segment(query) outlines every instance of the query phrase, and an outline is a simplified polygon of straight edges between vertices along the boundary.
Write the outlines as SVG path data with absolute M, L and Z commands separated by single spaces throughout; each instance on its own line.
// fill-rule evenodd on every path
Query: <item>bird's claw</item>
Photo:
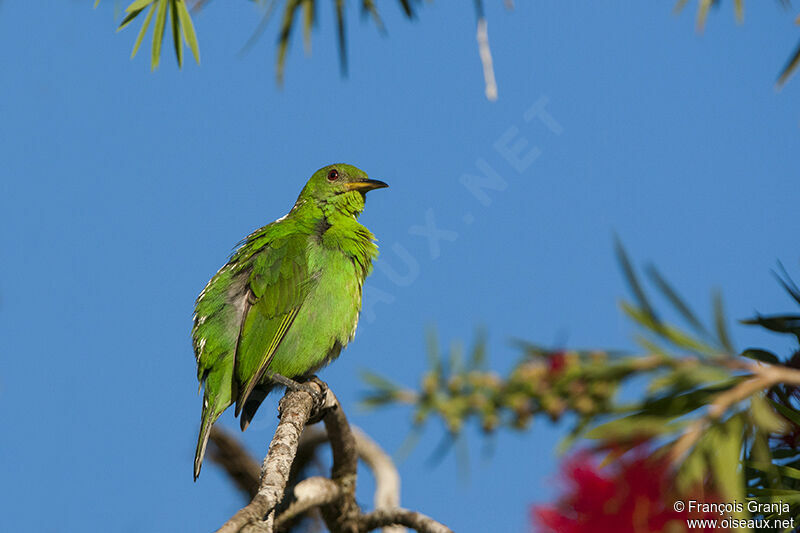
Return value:
M 312 404 L 307 425 L 311 425 L 322 420 L 327 412 L 327 408 L 325 406 L 328 388 L 327 384 L 319 379 L 317 376 L 313 376 L 305 382 L 297 382 L 287 379 L 286 387 L 290 390 L 307 392 L 312 397 Z M 279 401 L 278 408 L 278 418 L 282 417 L 285 396 Z M 313 383 L 318 386 L 316 388 L 308 383 Z

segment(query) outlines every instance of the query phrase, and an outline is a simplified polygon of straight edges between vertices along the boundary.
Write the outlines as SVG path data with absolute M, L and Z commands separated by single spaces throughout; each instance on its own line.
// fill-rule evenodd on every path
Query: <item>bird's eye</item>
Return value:
M 331 169 L 333 170 L 330 170 L 326 178 L 330 181 L 335 181 L 339 178 L 339 174 L 337 170 L 335 169 Z

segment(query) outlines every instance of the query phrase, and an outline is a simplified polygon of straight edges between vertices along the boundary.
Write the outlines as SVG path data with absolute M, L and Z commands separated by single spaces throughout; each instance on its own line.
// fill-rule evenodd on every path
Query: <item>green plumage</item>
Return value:
M 372 233 L 356 220 L 363 209 L 366 191 L 387 186 L 383 182 L 368 179 L 364 172 L 350 165 L 337 164 L 322 168 L 311 177 L 288 215 L 250 234 L 229 260 L 208 283 L 197 299 L 192 336 L 200 384 L 204 387 L 201 425 L 194 466 L 195 480 L 199 474 L 211 426 L 225 409 L 235 403 L 242 429 L 246 428 L 261 403 L 274 385 L 269 378 L 272 373 L 295 379 L 303 379 L 334 359 L 354 336 L 361 304 L 362 285 L 378 252 Z

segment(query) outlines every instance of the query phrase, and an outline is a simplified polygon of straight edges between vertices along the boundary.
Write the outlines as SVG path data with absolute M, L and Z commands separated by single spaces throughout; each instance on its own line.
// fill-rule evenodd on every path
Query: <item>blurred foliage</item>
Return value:
M 144 19 L 141 26 L 132 51 L 131 58 L 135 57 L 142 42 L 150 27 L 151 23 L 154 19 L 152 39 L 151 58 L 151 68 L 154 69 L 159 65 L 163 40 L 166 33 L 167 20 L 169 20 L 176 58 L 179 66 L 183 65 L 183 48 L 184 42 L 189 46 L 196 61 L 200 62 L 199 47 L 192 20 L 184 0 L 135 0 L 125 10 L 125 16 L 119 26 L 117 31 L 121 30 L 127 26 L 140 15 L 144 14 Z M 95 7 L 100 1 L 96 0 Z
M 457 346 L 442 356 L 434 334 L 429 341 L 430 370 L 426 372 L 417 391 L 405 388 L 373 373 L 364 375 L 370 387 L 363 402 L 370 407 L 401 403 L 414 406 L 413 424 L 417 432 L 432 418 L 440 419 L 453 440 L 471 420 L 477 423 L 487 435 L 501 429 L 524 430 L 537 415 L 556 421 L 566 418 L 571 428 L 565 447 L 578 441 L 605 455 L 612 462 L 645 447 L 673 465 L 676 494 L 714 493 L 725 502 L 753 500 L 763 502 L 782 501 L 791 505 L 791 516 L 800 516 L 800 349 L 784 358 L 767 350 L 752 348 L 736 353 L 729 335 L 721 297 L 716 293 L 712 299 L 713 316 L 708 324 L 702 322 L 665 278 L 652 266 L 645 270 L 650 283 L 684 325 L 670 324 L 661 317 L 621 245 L 616 245 L 620 264 L 634 298 L 621 302 L 622 311 L 637 325 L 636 341 L 644 353 L 635 355 L 605 350 L 554 350 L 519 341 L 520 359 L 505 377 L 487 369 L 485 337 L 479 336 L 467 358 Z M 800 339 L 800 314 L 758 316 L 741 322 Z M 800 305 L 800 291 L 782 268 L 776 277 L 796 303 Z M 747 507 L 735 517 L 747 518 Z M 642 398 L 623 402 L 619 396 Z
M 718 8 L 722 2 L 719 0 L 698 0 L 698 4 L 696 16 L 696 26 L 698 31 L 702 31 L 705 26 L 707 18 L 711 8 Z M 800 62 L 800 42 L 798 44 L 778 76 L 777 85 L 782 86 L 795 70 Z M 732 2 L 736 19 L 740 24 L 744 19 L 744 0 L 731 0 Z M 688 0 L 677 0 L 674 9 L 675 12 L 680 12 L 688 4 Z M 791 2 L 788 0 L 778 0 L 778 2 L 783 8 L 787 10 L 791 8 Z M 795 20 L 795 24 L 800 25 L 800 15 Z
M 182 65 L 183 43 L 179 37 L 182 31 L 185 42 L 190 45 L 196 61 L 199 63 L 199 48 L 185 0 L 135 0 L 125 10 L 126 15 L 119 27 L 118 31 L 126 26 L 140 15 L 146 14 L 133 48 L 132 57 L 135 56 L 142 41 L 149 28 L 154 13 L 156 14 L 153 34 L 151 64 L 152 69 L 158 67 L 168 12 L 171 21 L 174 47 L 179 66 Z M 282 81 L 288 48 L 292 34 L 298 24 L 302 26 L 303 36 L 306 51 L 310 53 L 312 32 L 317 22 L 318 0 L 287 0 L 283 3 L 276 0 L 249 0 L 263 8 L 263 17 L 253 37 L 258 37 L 268 23 L 279 4 L 283 4 L 283 8 L 278 36 L 276 71 L 278 82 Z M 342 73 L 347 73 L 346 26 L 346 17 L 347 3 L 343 0 L 332 0 L 335 13 L 337 29 L 337 41 Z M 358 0 L 362 15 L 370 17 L 381 32 L 385 30 L 379 11 L 374 0 Z M 408 19 L 414 18 L 417 0 L 397 0 L 397 4 Z M 196 11 L 208 3 L 208 0 L 194 0 L 191 10 Z M 483 0 L 476 0 L 476 5 L 480 5 Z M 100 1 L 96 0 L 95 8 Z
M 125 10 L 125 17 L 117 30 L 121 30 L 140 15 L 145 15 L 133 48 L 132 57 L 136 54 L 155 14 L 155 21 L 152 41 L 151 68 L 155 69 L 159 64 L 162 44 L 168 16 L 171 21 L 174 48 L 179 67 L 183 61 L 183 42 L 189 45 L 196 60 L 199 64 L 199 48 L 185 0 L 134 0 Z M 298 25 L 302 27 L 305 50 L 310 53 L 312 31 L 316 25 L 320 0 L 249 0 L 262 8 L 264 14 L 253 37 L 259 36 L 270 20 L 273 13 L 282 5 L 282 12 L 277 47 L 276 75 L 279 83 L 282 81 L 290 38 Z M 335 13 L 337 32 L 337 42 L 342 73 L 347 73 L 346 26 L 346 13 L 349 8 L 346 0 L 331 0 Z M 363 17 L 370 17 L 381 32 L 385 31 L 382 19 L 375 0 L 356 0 Z M 721 4 L 720 0 L 698 0 L 696 19 L 697 28 L 701 31 L 705 26 L 710 9 Z M 777 85 L 782 85 L 795 70 L 800 62 L 800 43 L 798 45 L 779 74 Z M 418 11 L 419 0 L 395 0 L 398 6 L 407 19 L 413 19 Z M 744 18 L 744 0 L 732 0 L 736 18 L 740 23 Z M 473 0 L 473 5 L 478 18 L 482 18 L 484 11 L 483 0 Z M 196 11 L 207 4 L 210 0 L 192 0 L 192 10 Z M 674 10 L 679 13 L 688 4 L 688 0 L 677 0 Z M 791 8 L 789 0 L 777 0 L 786 9 Z M 505 0 L 504 4 L 508 10 L 513 8 L 512 0 Z M 795 22 L 800 25 L 800 15 Z M 95 8 L 101 1 L 95 0 Z

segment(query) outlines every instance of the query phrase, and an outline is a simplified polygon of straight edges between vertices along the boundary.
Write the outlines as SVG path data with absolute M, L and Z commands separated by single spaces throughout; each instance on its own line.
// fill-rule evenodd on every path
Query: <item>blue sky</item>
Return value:
M 773 82 L 798 37 L 790 15 L 771 4 L 748 7 L 745 25 L 736 26 L 729 5 L 713 13 L 703 36 L 694 32 L 693 12 L 671 16 L 671 3 L 618 6 L 518 2 L 514 13 L 493 2 L 486 6 L 500 96 L 495 104 L 485 101 L 472 10 L 442 2 L 423 5 L 417 22 L 405 22 L 390 1 L 384 9 L 388 38 L 350 14 L 350 78 L 339 78 L 330 9 L 323 8 L 310 59 L 294 41 L 282 90 L 274 85 L 274 23 L 249 55 L 236 55 L 260 17 L 250 2 L 213 2 L 194 20 L 201 40 L 202 67 L 189 62 L 180 72 L 167 52 L 157 72 L 149 72 L 148 49 L 129 62 L 136 28 L 115 34 L 114 2 L 57 2 L 46 8 L 8 0 L 0 4 L 0 214 L 0 321 L 4 339 L 0 361 L 0 464 L 3 531 L 201 531 L 214 529 L 243 504 L 221 472 L 208 464 L 196 485 L 190 471 L 200 410 L 189 332 L 193 300 L 242 235 L 286 213 L 309 174 L 330 162 L 350 162 L 392 185 L 371 194 L 362 220 L 379 238 L 383 253 L 366 285 L 376 298 L 351 347 L 320 376 L 333 386 L 352 420 L 393 453 L 407 436 L 411 414 L 402 407 L 366 413 L 356 406 L 365 388 L 357 374 L 367 368 L 413 387 L 426 369 L 425 328 L 436 324 L 442 343 L 470 342 L 478 325 L 488 329 L 492 367 L 505 372 L 517 358 L 511 338 L 582 346 L 630 347 L 631 326 L 617 311 L 625 289 L 613 256 L 612 235 L 617 232 L 637 262 L 656 263 L 699 311 L 708 314 L 710 289 L 721 287 L 731 317 L 792 308 L 769 272 L 780 259 L 800 278 L 796 244 L 800 107 L 800 79 L 776 93 Z M 481 455 L 482 439 L 470 429 L 470 475 L 461 477 L 453 453 L 434 468 L 427 462 L 442 432 L 434 424 L 401 468 L 404 505 L 434 516 L 459 531 L 481 531 L 489 516 L 501 531 L 527 531 L 529 504 L 553 499 L 560 428 L 538 420 L 527 433 L 498 435 L 491 455 Z M 255 455 L 262 456 L 274 427 L 276 398 L 269 399 L 243 438 Z M 502 188 L 476 196 L 462 183 L 487 165 L 498 174 Z M 760 343 L 787 350 L 789 343 L 737 326 L 732 334 L 739 347 Z M 523 140 L 539 156 L 516 169 L 498 148 Z M 413 228 L 431 224 L 448 234 L 434 247 Z M 542 102 L 559 129 L 524 114 Z M 358 497 L 368 505 L 370 481 L 365 474 Z M 220 423 L 234 428 L 230 413 Z

